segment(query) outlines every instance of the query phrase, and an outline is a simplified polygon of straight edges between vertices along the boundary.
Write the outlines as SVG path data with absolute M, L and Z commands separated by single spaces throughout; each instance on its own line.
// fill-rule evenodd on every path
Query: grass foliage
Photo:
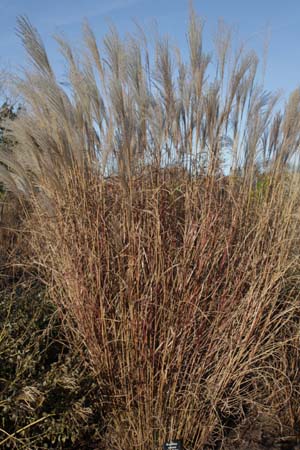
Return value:
M 204 52 L 202 41 L 202 22 L 191 10 L 188 32 L 189 59 L 185 60 L 166 38 L 157 37 L 154 47 L 149 46 L 142 30 L 122 40 L 113 26 L 100 47 L 88 25 L 83 28 L 85 47 L 79 54 L 61 37 L 56 38 L 67 65 L 68 81 L 66 88 L 57 81 L 40 38 L 27 19 L 19 18 L 19 33 L 33 65 L 15 84 L 26 105 L 17 118 L 6 125 L 8 132 L 17 143 L 13 148 L 3 148 L 0 154 L 2 183 L 26 205 L 25 237 L 31 259 L 25 263 L 34 267 L 62 317 L 71 342 L 83 342 L 98 386 L 98 397 L 103 413 L 102 445 L 104 449 L 124 450 L 158 448 L 168 439 L 183 439 L 186 450 L 198 449 L 221 442 L 230 423 L 237 423 L 254 411 L 266 414 L 293 428 L 299 425 L 299 232 L 299 185 L 298 160 L 300 137 L 300 89 L 292 93 L 283 110 L 277 109 L 278 96 L 266 92 L 260 83 L 257 56 L 241 47 L 234 50 L 229 31 L 222 25 L 216 38 L 214 56 Z

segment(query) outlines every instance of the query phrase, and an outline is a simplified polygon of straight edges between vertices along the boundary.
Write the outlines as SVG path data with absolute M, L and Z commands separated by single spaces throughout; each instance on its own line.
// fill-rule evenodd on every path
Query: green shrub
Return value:
M 27 276 L 27 281 L 20 282 L 2 292 L 1 298 L 0 319 L 0 448 L 23 449 L 85 449 L 99 440 L 101 427 L 101 412 L 96 381 L 85 365 L 81 354 L 77 351 L 71 351 L 65 340 L 61 322 L 56 311 L 45 298 L 44 288 L 37 284 L 29 283 Z

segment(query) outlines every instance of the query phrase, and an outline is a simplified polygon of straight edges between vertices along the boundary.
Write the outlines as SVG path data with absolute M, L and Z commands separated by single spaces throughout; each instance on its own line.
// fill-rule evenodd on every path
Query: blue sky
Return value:
M 25 54 L 15 33 L 16 16 L 25 13 L 40 32 L 55 68 L 59 71 L 62 63 L 62 59 L 52 38 L 53 34 L 63 31 L 65 36 L 76 43 L 80 44 L 80 28 L 83 18 L 88 19 L 100 41 L 108 27 L 110 19 L 122 33 L 134 30 L 134 19 L 145 29 L 151 32 L 156 19 L 159 31 L 168 34 L 182 49 L 186 49 L 186 38 L 185 34 L 188 16 L 188 0 L 19 0 L 0 0 L 0 66 L 13 70 L 26 62 Z M 226 23 L 239 30 L 239 36 L 247 42 L 248 47 L 254 48 L 261 54 L 268 35 L 270 39 L 265 87 L 271 90 L 283 89 L 286 95 L 300 84 L 300 0 L 194 0 L 194 7 L 205 21 L 205 37 L 208 49 L 211 44 L 211 37 L 216 27 L 219 18 L 223 18 Z

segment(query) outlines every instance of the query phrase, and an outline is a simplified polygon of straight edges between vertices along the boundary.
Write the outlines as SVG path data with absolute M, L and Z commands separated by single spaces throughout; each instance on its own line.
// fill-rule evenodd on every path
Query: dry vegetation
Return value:
M 158 449 L 169 439 L 182 439 L 186 450 L 201 450 L 205 445 L 220 446 L 229 426 L 240 424 L 247 415 L 262 414 L 295 431 L 299 425 L 300 402 L 299 353 L 299 187 L 298 160 L 300 137 L 300 89 L 295 90 L 282 112 L 276 109 L 278 97 L 265 92 L 259 81 L 257 56 L 241 48 L 233 50 L 229 31 L 220 27 L 214 56 L 207 55 L 202 48 L 202 22 L 191 12 L 188 34 L 190 56 L 187 62 L 166 38 L 158 38 L 153 50 L 140 29 L 138 38 L 130 35 L 124 42 L 113 27 L 99 48 L 88 25 L 84 26 L 85 49 L 78 55 L 64 39 L 56 38 L 68 66 L 68 86 L 64 89 L 56 79 L 39 36 L 25 18 L 19 19 L 19 32 L 33 65 L 15 84 L 27 107 L 7 127 L 18 144 L 0 151 L 0 173 L 3 184 L 23 202 L 27 212 L 24 230 L 29 249 L 22 264 L 34 267 L 66 324 L 71 342 L 80 338 L 89 354 L 89 361 L 97 380 L 103 415 L 102 448 L 106 450 Z

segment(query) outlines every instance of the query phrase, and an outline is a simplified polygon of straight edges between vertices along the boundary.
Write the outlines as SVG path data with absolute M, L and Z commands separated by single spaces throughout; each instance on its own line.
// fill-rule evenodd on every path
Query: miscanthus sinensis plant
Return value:
M 86 347 L 99 387 L 99 396 L 103 405 L 103 449 L 124 450 L 158 448 L 169 439 L 183 439 L 186 449 L 201 449 L 206 444 L 222 440 L 229 422 L 239 423 L 245 414 L 266 413 L 293 428 L 299 419 L 299 278 L 298 231 L 299 181 L 298 164 L 300 129 L 300 89 L 294 90 L 282 111 L 277 108 L 278 96 L 265 91 L 259 80 L 257 56 L 241 47 L 234 50 L 229 30 L 220 26 L 213 55 L 205 53 L 202 41 L 202 21 L 191 11 L 188 32 L 189 57 L 185 59 L 167 38 L 157 37 L 154 47 L 149 47 L 143 31 L 122 39 L 113 26 L 100 46 L 88 24 L 83 26 L 84 48 L 79 54 L 64 38 L 55 37 L 67 64 L 67 87 L 58 82 L 38 33 L 26 18 L 18 18 L 18 31 L 32 64 L 14 84 L 25 106 L 13 123 L 7 123 L 7 131 L 17 142 L 13 149 L 1 149 L 0 177 L 7 189 L 23 199 L 28 215 L 25 225 L 31 264 L 37 268 L 66 324 L 70 339 L 80 337 Z

